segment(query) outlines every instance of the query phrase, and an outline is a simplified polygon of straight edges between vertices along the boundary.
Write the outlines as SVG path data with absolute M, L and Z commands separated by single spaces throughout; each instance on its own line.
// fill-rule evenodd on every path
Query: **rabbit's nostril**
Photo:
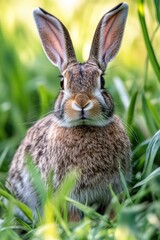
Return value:
M 73 102 L 72 103 L 72 108 L 78 111 L 82 111 L 82 109 L 84 110 L 88 110 L 92 108 L 93 104 L 92 102 L 88 96 L 84 94 L 80 94 L 76 95 L 76 96 Z

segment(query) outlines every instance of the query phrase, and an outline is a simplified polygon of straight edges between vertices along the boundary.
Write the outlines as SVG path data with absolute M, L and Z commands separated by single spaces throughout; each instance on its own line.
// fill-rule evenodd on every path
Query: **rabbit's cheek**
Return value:
M 66 112 L 65 113 L 65 117 L 66 121 L 70 121 L 68 122 L 78 120 L 80 117 L 80 112 L 76 111 L 71 108 L 69 110 L 68 108 Z
M 106 94 L 108 93 L 104 91 L 102 94 L 103 98 L 104 98 L 105 106 L 104 110 L 105 114 L 107 114 L 108 117 L 111 117 L 113 115 L 114 111 L 114 104 L 112 99 L 110 95 Z M 103 110 L 103 105 L 102 108 Z
M 101 115 L 101 107 L 98 101 L 96 100 L 91 101 L 93 102 L 93 106 L 92 109 L 91 109 L 87 111 L 86 110 L 86 115 L 89 119 L 96 120 L 99 115 Z

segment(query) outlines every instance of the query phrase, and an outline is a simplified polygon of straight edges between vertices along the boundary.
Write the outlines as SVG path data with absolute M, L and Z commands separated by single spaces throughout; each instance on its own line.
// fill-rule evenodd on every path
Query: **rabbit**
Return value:
M 68 32 L 64 25 L 58 19 L 41 8 L 36 8 L 33 13 L 35 21 L 43 48 L 45 53 L 52 64 L 58 67 L 61 73 L 60 90 L 59 94 L 56 100 L 53 112 L 36 122 L 28 131 L 24 139 L 18 149 L 11 163 L 6 184 L 7 188 L 21 201 L 30 207 L 33 212 L 34 218 L 37 219 L 37 213 L 36 209 L 40 209 L 39 197 L 33 185 L 25 164 L 26 155 L 31 156 L 36 167 L 39 171 L 42 179 L 47 185 L 47 178 L 51 170 L 54 172 L 53 177 L 53 189 L 56 191 L 67 175 L 73 170 L 78 172 L 76 183 L 70 194 L 71 198 L 81 203 L 90 206 L 96 205 L 99 213 L 104 214 L 111 200 L 111 194 L 109 189 L 109 185 L 117 195 L 123 190 L 123 185 L 120 177 L 119 166 L 128 182 L 131 177 L 131 144 L 120 118 L 114 114 L 114 103 L 110 94 L 105 88 L 105 82 L 103 75 L 108 63 L 114 58 L 119 50 L 121 43 L 128 11 L 128 5 L 125 3 L 121 3 L 104 15 L 101 19 L 96 29 L 91 46 L 88 60 L 83 63 L 79 63 L 76 58 L 75 52 Z M 68 210 L 68 221 L 80 221 L 83 216 L 82 212 L 74 206 L 69 203 Z M 18 209 L 15 214 L 26 220 L 22 212 Z

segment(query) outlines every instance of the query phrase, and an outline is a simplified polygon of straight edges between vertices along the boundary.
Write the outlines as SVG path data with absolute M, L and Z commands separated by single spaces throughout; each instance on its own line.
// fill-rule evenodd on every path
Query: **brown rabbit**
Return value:
M 109 184 L 117 194 L 123 190 L 119 172 L 120 165 L 126 180 L 130 179 L 131 171 L 130 143 L 120 119 L 114 113 L 114 106 L 113 101 L 109 93 L 105 90 L 103 74 L 107 65 L 115 56 L 119 50 L 124 30 L 128 9 L 127 3 L 121 3 L 103 16 L 98 25 L 94 36 L 88 60 L 84 63 L 77 62 L 73 46 L 68 31 L 58 19 L 40 8 L 34 10 L 34 16 L 45 53 L 51 62 L 58 67 L 61 72 L 61 88 L 52 113 L 37 122 L 34 126 L 30 128 L 15 155 L 11 165 L 7 182 L 7 186 L 13 194 L 32 209 L 35 219 L 36 217 L 36 208 L 40 208 L 38 196 L 33 186 L 25 165 L 25 156 L 29 154 L 40 172 L 42 179 L 47 183 L 47 177 L 51 170 L 54 171 L 53 184 L 53 189 L 57 189 L 64 178 L 71 170 L 75 169 L 79 174 L 74 188 L 71 194 L 73 199 L 89 206 L 97 204 L 98 208 L 97 212 L 103 213 L 109 204 L 111 197 L 109 189 Z M 73 206 L 69 206 L 68 215 L 70 221 L 77 221 L 81 219 L 82 213 Z M 22 213 L 18 208 L 16 214 L 24 218 Z

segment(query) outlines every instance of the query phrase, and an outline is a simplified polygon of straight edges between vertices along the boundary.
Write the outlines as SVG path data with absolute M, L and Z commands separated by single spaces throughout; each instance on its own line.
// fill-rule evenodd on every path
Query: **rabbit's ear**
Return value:
M 42 44 L 42 45 L 47 56 L 52 63 L 57 66 L 62 71 L 66 70 L 67 65 L 73 62 L 76 62 L 76 58 L 73 46 L 68 32 L 64 25 L 56 18 L 40 8 L 36 8 L 33 12 L 34 17 L 38 30 Z
M 101 68 L 104 71 L 107 65 L 107 63 L 113 59 L 117 53 L 120 47 L 123 35 L 126 20 L 128 12 L 128 5 L 125 3 L 121 3 L 104 15 L 100 21 L 95 32 L 94 38 L 93 39 L 88 62 L 89 61 L 97 62 L 97 63 Z

